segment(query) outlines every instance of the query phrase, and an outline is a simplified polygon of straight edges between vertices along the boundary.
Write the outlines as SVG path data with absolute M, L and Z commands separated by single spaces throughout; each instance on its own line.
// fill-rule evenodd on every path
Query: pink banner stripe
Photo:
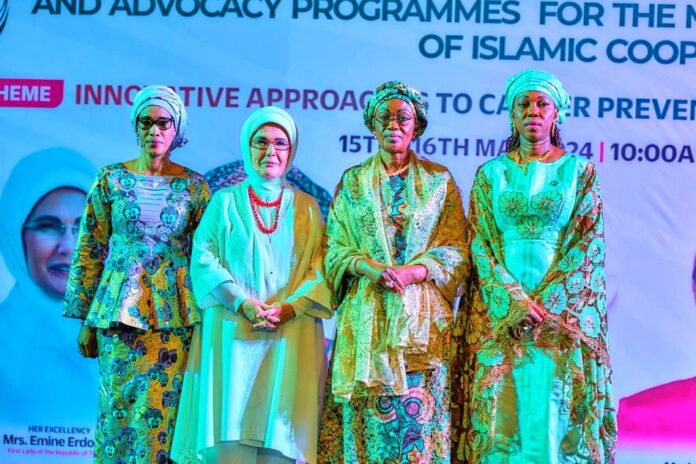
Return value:
M 64 81 L 51 79 L 0 79 L 0 107 L 35 108 L 56 108 L 63 102 L 64 94 Z

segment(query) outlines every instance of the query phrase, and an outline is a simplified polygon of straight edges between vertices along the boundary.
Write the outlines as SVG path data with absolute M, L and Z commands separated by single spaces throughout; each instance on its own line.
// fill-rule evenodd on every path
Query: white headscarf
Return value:
M 255 192 L 265 200 L 271 197 L 277 197 L 285 179 L 285 175 L 290 168 L 294 159 L 299 141 L 298 130 L 294 120 L 288 112 L 280 108 L 269 106 L 258 109 L 248 116 L 242 127 L 240 137 L 240 143 L 245 172 L 247 176 L 246 182 L 252 186 Z M 282 176 L 276 180 L 268 180 L 256 173 L 251 155 L 250 141 L 258 129 L 265 124 L 274 124 L 280 126 L 287 135 L 291 146 L 286 167 Z
M 158 106 L 164 108 L 172 115 L 176 129 L 176 134 L 169 151 L 172 151 L 186 144 L 188 140 L 185 136 L 188 124 L 187 112 L 183 102 L 179 96 L 171 88 L 160 85 L 149 85 L 141 89 L 135 96 L 130 115 L 131 122 L 137 134 L 137 118 L 144 109 L 150 106 Z
M 54 300 L 48 297 L 34 281 L 28 271 L 22 239 L 23 226 L 28 216 L 38 201 L 48 193 L 60 187 L 72 187 L 87 192 L 93 180 L 96 169 L 86 158 L 74 151 L 63 148 L 49 148 L 26 156 L 16 164 L 10 175 L 0 198 L 0 208 L 3 218 L 0 222 L 0 248 L 6 264 L 21 292 L 39 304 L 59 304 Z

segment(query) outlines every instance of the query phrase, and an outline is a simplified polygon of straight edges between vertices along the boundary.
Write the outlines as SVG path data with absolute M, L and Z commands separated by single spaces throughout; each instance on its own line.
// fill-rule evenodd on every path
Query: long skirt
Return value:
M 97 426 L 95 432 L 95 463 L 141 463 L 166 464 L 170 462 L 169 455 L 191 335 L 191 328 L 181 328 L 169 330 L 147 331 L 129 328 L 102 330 L 97 331 L 100 372 L 100 387 Z
M 294 464 L 304 462 L 288 458 L 278 451 L 271 449 L 244 445 L 236 441 L 230 442 L 220 442 L 214 447 L 208 448 L 203 451 L 204 459 L 197 458 L 197 462 L 202 462 L 214 464 Z
M 556 464 L 590 464 L 592 460 L 589 452 L 581 440 L 582 436 L 579 427 L 570 425 L 570 412 L 569 407 L 572 394 L 572 384 L 569 377 L 560 368 L 555 361 L 541 350 L 530 344 L 528 362 L 513 368 L 512 372 L 504 376 L 496 391 L 497 407 L 494 422 L 495 437 L 493 449 L 484 459 L 485 464 L 522 464 L 533 463 Z
M 407 373 L 408 394 L 401 396 L 379 396 L 354 398 L 346 403 L 337 403 L 331 393 L 330 380 L 327 386 L 320 426 L 319 453 L 318 462 L 333 464 L 387 464 L 420 463 L 438 464 L 450 462 L 450 393 L 446 366 L 435 369 Z

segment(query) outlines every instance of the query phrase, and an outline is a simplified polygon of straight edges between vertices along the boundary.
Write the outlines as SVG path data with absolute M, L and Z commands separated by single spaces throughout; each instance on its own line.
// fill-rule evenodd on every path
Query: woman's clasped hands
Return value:
M 424 281 L 427 276 L 427 268 L 421 264 L 411 265 L 404 265 L 391 267 L 374 260 L 367 258 L 362 258 L 357 261 L 355 265 L 356 274 L 367 277 L 374 286 L 401 294 L 403 294 L 406 287 L 412 284 Z
M 253 330 L 272 332 L 277 331 L 279 327 L 295 317 L 295 313 L 293 307 L 289 303 L 269 304 L 259 301 L 253 298 L 246 298 L 239 307 L 238 312 L 248 320 L 252 325 Z
M 518 326 L 510 328 L 510 335 L 517 339 L 521 339 L 526 333 L 533 331 L 536 327 L 544 322 L 546 311 L 541 304 L 533 301 L 528 308 L 528 313 L 522 320 Z

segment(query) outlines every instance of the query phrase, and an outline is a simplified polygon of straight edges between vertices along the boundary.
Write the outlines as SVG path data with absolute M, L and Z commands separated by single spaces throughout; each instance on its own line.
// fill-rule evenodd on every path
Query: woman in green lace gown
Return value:
M 473 281 L 471 307 L 461 311 L 458 320 L 458 338 L 453 389 L 453 444 L 455 461 L 476 463 L 544 463 L 613 463 L 616 429 L 607 338 L 602 204 L 594 165 L 582 156 L 563 150 L 557 126 L 563 122 L 570 100 L 559 79 L 545 71 L 527 70 L 508 79 L 505 98 L 510 112 L 512 134 L 508 141 L 508 153 L 482 165 L 475 176 L 470 201 L 469 238 L 472 253 Z

